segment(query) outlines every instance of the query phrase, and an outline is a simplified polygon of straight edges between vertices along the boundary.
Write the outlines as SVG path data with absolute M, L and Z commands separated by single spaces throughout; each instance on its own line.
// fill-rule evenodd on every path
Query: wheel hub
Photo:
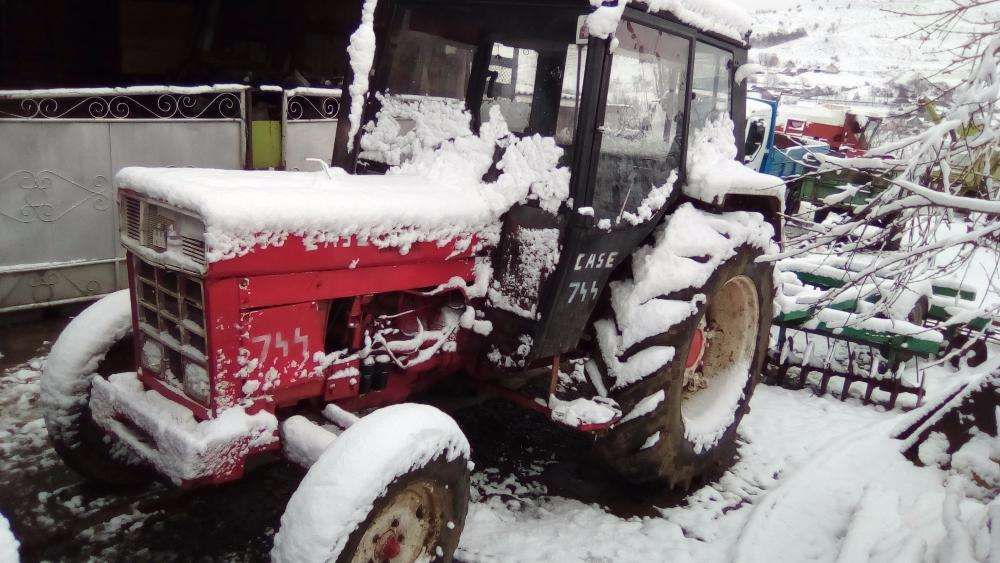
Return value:
M 433 554 L 441 536 L 442 522 L 441 512 L 446 496 L 445 491 L 434 483 L 425 481 L 416 481 L 392 496 L 367 527 L 353 559 L 356 563 L 412 562 Z
M 701 362 L 707 344 L 706 340 L 705 331 L 700 326 L 694 330 L 689 348 L 687 359 L 685 365 L 685 370 L 690 370 L 696 368 Z
M 685 365 L 683 393 L 681 407 L 687 433 L 714 435 L 731 416 L 740 400 L 751 370 L 759 333 L 760 308 L 755 283 L 747 276 L 737 276 L 724 283 L 710 299 L 703 317 L 692 335 Z
M 402 546 L 396 536 L 394 531 L 390 530 L 383 534 L 376 544 L 376 551 L 381 561 L 389 561 L 399 556 L 402 550 Z

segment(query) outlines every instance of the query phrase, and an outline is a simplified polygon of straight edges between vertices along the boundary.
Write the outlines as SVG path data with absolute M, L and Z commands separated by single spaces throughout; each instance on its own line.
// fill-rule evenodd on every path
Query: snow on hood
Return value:
M 745 44 L 747 35 L 751 29 L 751 18 L 749 12 L 729 0 L 645 0 L 649 12 L 667 11 L 672 14 L 681 21 L 703 31 L 717 34 Z M 608 2 L 604 0 L 589 0 L 596 10 L 588 16 L 587 25 L 590 35 L 598 37 L 611 37 L 615 32 L 628 1 L 622 0 Z
M 116 187 L 127 188 L 200 215 L 206 226 L 207 261 L 212 262 L 244 255 L 255 248 L 282 245 L 289 234 L 304 236 L 308 248 L 350 237 L 382 247 L 398 247 L 405 253 L 413 243 L 431 241 L 442 243 L 475 235 L 488 240 L 498 232 L 500 216 L 519 201 L 538 200 L 542 208 L 554 213 L 569 194 L 569 169 L 557 165 L 562 152 L 552 139 L 538 136 L 515 138 L 509 132 L 501 114 L 495 107 L 478 135 L 466 135 L 441 143 L 436 148 L 423 147 L 412 159 L 382 175 L 350 175 L 341 169 L 313 172 L 219 170 L 215 169 L 127 167 L 116 174 Z M 496 182 L 483 182 L 482 177 L 491 167 L 497 145 L 507 148 L 496 167 L 502 172 Z
M 721 204 L 725 196 L 731 194 L 739 194 L 774 197 L 784 201 L 784 182 L 776 177 L 757 172 L 735 161 L 738 154 L 734 133 L 734 123 L 728 115 L 722 114 L 694 133 L 687 157 L 687 178 L 683 191 L 687 196 L 709 203 Z

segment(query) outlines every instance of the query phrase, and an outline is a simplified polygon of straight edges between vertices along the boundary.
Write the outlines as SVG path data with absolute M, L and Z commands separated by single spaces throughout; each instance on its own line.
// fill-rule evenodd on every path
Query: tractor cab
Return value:
M 558 167 L 562 175 L 554 189 L 564 191 L 554 204 L 538 197 L 514 206 L 506 213 L 493 257 L 493 284 L 489 287 L 487 310 L 494 327 L 486 352 L 498 367 L 519 368 L 533 361 L 574 350 L 609 278 L 650 233 L 681 192 L 689 143 L 694 132 L 721 113 L 730 114 L 741 130 L 745 95 L 734 79 L 734 69 L 747 58 L 744 44 L 684 25 L 668 13 L 629 7 L 610 38 L 594 37 L 588 30 L 589 1 L 554 2 L 397 0 L 380 6 L 383 26 L 362 124 L 355 138 L 339 145 L 354 148 L 339 163 L 359 173 L 381 173 L 392 167 L 404 166 L 421 150 L 432 150 L 451 140 L 481 133 L 493 114 L 502 118 L 514 139 L 541 137 L 559 150 Z M 495 181 L 504 168 L 505 141 L 500 143 L 481 181 Z

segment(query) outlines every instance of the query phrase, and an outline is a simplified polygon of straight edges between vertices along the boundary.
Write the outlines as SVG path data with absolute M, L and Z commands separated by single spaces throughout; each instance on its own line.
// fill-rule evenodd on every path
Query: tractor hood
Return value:
M 205 225 L 206 261 L 212 262 L 234 258 L 260 247 L 276 244 L 288 234 L 298 234 L 315 244 L 336 243 L 338 239 L 354 237 L 377 244 L 383 240 L 387 246 L 406 247 L 415 242 L 444 241 L 480 233 L 496 223 L 502 210 L 493 205 L 487 194 L 473 186 L 445 183 L 417 175 L 352 176 L 339 169 L 314 172 L 246 171 L 181 168 L 150 168 L 130 167 L 120 171 L 116 177 L 116 186 L 167 204 L 198 216 Z

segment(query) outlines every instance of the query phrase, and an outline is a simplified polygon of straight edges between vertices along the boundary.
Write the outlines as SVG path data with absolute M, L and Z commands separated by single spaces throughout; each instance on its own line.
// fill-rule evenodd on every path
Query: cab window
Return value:
M 583 63 L 586 57 L 586 45 L 572 45 L 548 51 L 511 47 L 502 43 L 494 43 L 487 75 L 487 85 L 480 109 L 481 115 L 485 121 L 492 106 L 498 106 L 512 132 L 520 134 L 539 134 L 556 137 L 558 144 L 565 146 L 572 145 L 582 85 Z
M 731 113 L 731 78 L 733 63 L 733 56 L 731 52 L 700 42 L 696 42 L 692 87 L 692 100 L 690 110 L 689 136 L 720 115 Z
M 634 212 L 653 188 L 661 187 L 680 166 L 683 152 L 683 125 L 690 40 L 623 19 L 616 32 L 618 46 L 613 54 L 600 150 L 598 157 L 593 206 L 599 219 L 609 219 L 616 225 L 627 212 Z
M 384 77 L 377 98 L 378 117 L 370 115 L 362 130 L 360 160 L 385 165 L 398 165 L 410 159 L 422 147 L 427 148 L 469 132 L 469 128 L 489 119 L 490 108 L 497 106 L 514 134 L 552 136 L 565 148 L 564 159 L 570 158 L 582 85 L 582 70 L 587 48 L 578 42 L 577 23 L 584 12 L 576 7 L 498 6 L 412 5 L 400 1 L 395 42 L 382 66 Z M 434 112 L 433 124 L 423 117 Z
M 432 32 L 434 28 L 433 21 L 426 10 L 407 11 L 397 39 L 389 69 L 387 88 L 390 93 L 404 94 L 464 100 L 475 51 L 475 47 L 459 40 L 443 37 Z

